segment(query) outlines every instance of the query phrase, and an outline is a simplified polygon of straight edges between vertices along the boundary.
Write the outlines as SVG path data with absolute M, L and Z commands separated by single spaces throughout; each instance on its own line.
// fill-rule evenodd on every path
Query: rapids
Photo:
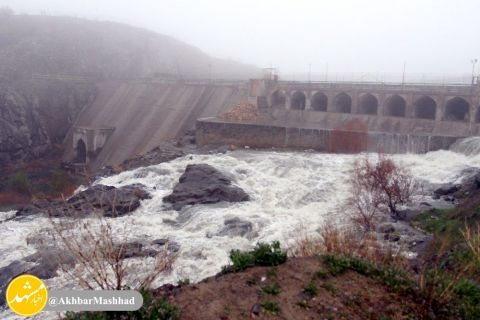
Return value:
M 100 179 L 94 182 L 118 187 L 135 183 L 143 183 L 154 197 L 143 201 L 141 206 L 132 215 L 111 219 L 113 226 L 119 230 L 126 226 L 132 240 L 152 240 L 166 237 L 181 245 L 172 273 L 160 279 L 154 284 L 175 283 L 180 279 L 187 278 L 194 282 L 216 274 L 228 261 L 228 254 L 231 249 L 249 249 L 259 241 L 268 242 L 279 239 L 284 246 L 291 246 L 301 233 L 313 233 L 327 222 L 333 222 L 339 224 L 348 223 L 344 213 L 344 203 L 348 195 L 348 179 L 352 164 L 359 155 L 326 154 L 309 152 L 281 152 L 240 150 L 224 154 L 190 155 L 157 165 L 141 168 Z M 244 189 L 251 197 L 251 201 L 239 203 L 223 203 L 212 205 L 199 205 L 187 208 L 180 212 L 165 210 L 161 199 L 170 192 L 187 165 L 194 163 L 207 163 L 231 176 L 235 184 Z M 429 201 L 432 188 L 442 183 L 461 181 L 463 169 L 480 166 L 480 156 L 468 155 L 450 151 L 436 151 L 421 155 L 411 154 L 392 156 L 395 160 L 410 169 L 415 178 L 424 185 L 424 195 L 417 195 L 417 201 Z M 34 216 L 18 221 L 13 220 L 5 221 L 14 212 L 0 213 L 0 268 L 35 252 L 35 248 L 27 243 L 27 237 L 45 232 L 49 225 L 48 219 L 40 216 Z M 251 222 L 256 236 L 251 239 L 239 237 L 217 236 L 218 231 L 224 226 L 224 220 L 235 217 Z M 62 275 L 46 282 L 49 287 L 59 287 L 68 285 L 68 280 Z M 138 263 L 144 272 L 148 269 L 148 260 Z

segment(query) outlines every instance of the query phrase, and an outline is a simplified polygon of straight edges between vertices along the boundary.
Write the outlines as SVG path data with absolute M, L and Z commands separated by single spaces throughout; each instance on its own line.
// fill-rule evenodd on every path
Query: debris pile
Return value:
M 243 102 L 238 104 L 233 108 L 229 111 L 225 113 L 220 117 L 225 120 L 244 121 L 253 120 L 257 119 L 258 115 L 258 110 L 256 106 L 250 103 L 246 102 Z

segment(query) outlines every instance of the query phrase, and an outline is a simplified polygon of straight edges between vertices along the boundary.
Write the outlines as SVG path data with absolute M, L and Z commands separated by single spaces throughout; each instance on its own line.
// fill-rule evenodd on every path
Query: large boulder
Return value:
M 137 209 L 140 205 L 140 201 L 146 199 L 151 199 L 149 193 L 144 190 L 144 186 L 140 184 L 134 184 L 117 188 L 112 186 L 100 185 L 93 186 L 84 191 L 78 193 L 66 201 L 38 201 L 22 208 L 16 214 L 17 217 L 22 217 L 43 212 L 51 216 L 83 216 L 94 213 L 109 217 L 115 217 L 127 214 Z
M 185 206 L 189 205 L 218 203 L 222 201 L 233 202 L 249 201 L 249 196 L 245 191 L 238 187 L 231 185 L 231 180 L 216 169 L 207 164 L 195 164 L 187 166 L 185 171 L 174 188 L 171 194 L 163 198 L 164 202 L 170 204 L 174 210 L 180 210 Z

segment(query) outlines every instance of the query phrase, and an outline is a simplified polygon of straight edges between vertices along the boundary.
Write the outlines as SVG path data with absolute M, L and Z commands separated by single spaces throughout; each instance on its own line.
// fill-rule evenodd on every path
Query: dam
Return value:
M 138 79 L 96 82 L 97 94 L 93 102 L 83 109 L 66 140 L 65 161 L 87 165 L 91 168 L 118 164 L 127 159 L 149 151 L 163 142 L 181 139 L 185 134 L 196 128 L 196 138 L 198 146 L 215 145 L 232 145 L 240 147 L 303 149 L 312 149 L 324 152 L 348 153 L 365 151 L 395 153 L 420 153 L 447 148 L 460 138 L 480 135 L 480 85 L 376 83 L 346 82 L 305 82 L 279 81 L 275 76 L 246 81 L 180 80 L 154 80 Z M 225 120 L 220 116 L 238 104 L 248 102 L 257 107 L 258 117 L 248 121 Z
M 295 82 L 281 81 L 274 78 L 249 80 L 249 101 L 257 106 L 260 116 L 256 120 L 245 122 L 210 118 L 197 120 L 197 141 L 199 145 L 222 144 L 263 148 L 313 149 L 318 151 L 347 153 L 367 151 L 374 152 L 401 153 L 409 152 L 420 153 L 442 149 L 448 149 L 450 145 L 460 138 L 480 134 L 480 87 L 476 85 L 454 85 L 337 82 Z

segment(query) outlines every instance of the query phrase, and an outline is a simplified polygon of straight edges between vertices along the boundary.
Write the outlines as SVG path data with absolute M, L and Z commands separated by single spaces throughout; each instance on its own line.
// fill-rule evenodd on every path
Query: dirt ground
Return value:
M 275 268 L 269 267 L 255 267 L 240 273 L 228 274 L 210 278 L 198 284 L 186 285 L 172 292 L 169 298 L 170 302 L 179 306 L 181 310 L 181 319 L 211 320 L 216 319 L 399 319 L 415 319 L 417 314 L 418 306 L 413 299 L 389 292 L 387 287 L 371 279 L 351 271 L 335 277 L 322 278 L 314 275 L 322 268 L 322 263 L 319 258 L 291 258 L 284 264 Z M 304 289 L 311 281 L 317 290 L 316 295 L 308 294 Z M 278 306 L 279 310 L 275 312 L 266 305 Z M 277 283 L 277 295 L 267 289 L 275 288 Z

